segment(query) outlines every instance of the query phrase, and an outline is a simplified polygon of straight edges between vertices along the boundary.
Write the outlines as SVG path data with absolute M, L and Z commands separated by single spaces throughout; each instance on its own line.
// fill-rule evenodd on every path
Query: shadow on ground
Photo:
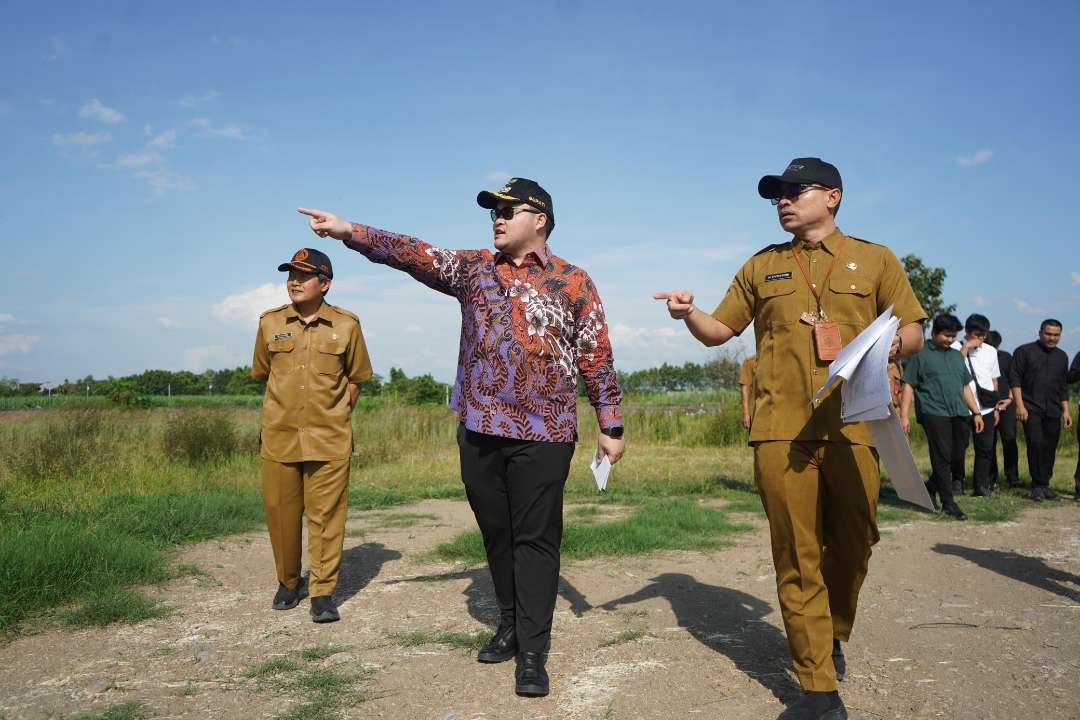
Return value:
M 971 548 L 959 545 L 938 543 L 933 549 L 936 553 L 961 557 L 985 569 L 1080 603 L 1080 576 L 1050 566 L 1043 559 L 1023 555 L 1010 551 Z M 1075 588 L 1066 587 L 1065 583 L 1072 584 Z
M 769 604 L 751 595 L 733 589 L 705 584 L 685 573 L 662 573 L 637 592 L 605 603 L 599 607 L 610 610 L 620 606 L 657 598 L 667 599 L 680 625 L 697 640 L 710 649 L 729 658 L 739 670 L 759 683 L 785 704 L 795 700 L 801 689 L 788 672 L 789 647 L 782 632 L 763 619 L 773 610 Z

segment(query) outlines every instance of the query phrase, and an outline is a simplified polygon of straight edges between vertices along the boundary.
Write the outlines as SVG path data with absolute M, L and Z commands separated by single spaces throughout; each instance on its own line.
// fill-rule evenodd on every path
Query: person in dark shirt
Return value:
M 1062 425 L 1071 429 L 1072 423 L 1066 391 L 1068 375 L 1068 358 L 1066 353 L 1057 347 L 1062 331 L 1061 321 L 1047 318 L 1040 326 L 1038 341 L 1022 345 L 1015 350 L 1010 371 L 1010 382 L 1018 420 L 1023 423 L 1027 447 L 1028 466 L 1032 484 L 1031 497 L 1035 501 L 1060 499 L 1049 487 Z
M 925 344 L 921 352 L 907 360 L 905 367 L 899 411 L 900 422 L 906 434 L 910 431 L 910 409 L 914 398 L 917 419 L 924 429 L 927 438 L 932 469 L 928 490 L 940 497 L 942 513 L 960 520 L 967 518 L 955 501 L 951 472 L 954 454 L 963 452 L 964 445 L 958 442 L 957 426 L 972 423 L 977 433 L 984 432 L 984 419 L 970 384 L 973 378 L 962 354 L 951 347 L 961 326 L 958 318 L 950 314 L 941 314 L 933 320 L 930 342 Z
M 1012 400 L 1009 376 L 1012 359 L 1012 354 L 1000 349 L 1002 337 L 998 331 L 992 329 L 987 336 L 986 342 L 997 350 L 998 361 L 1001 374 L 998 385 L 998 402 L 999 420 L 996 430 L 1001 445 L 1005 479 L 1008 487 L 1013 488 L 1020 486 L 1018 470 L 1018 449 L 1016 435 L 1016 407 Z M 996 452 L 991 460 L 990 477 L 991 488 L 996 487 L 999 477 L 997 457 Z
M 1068 372 L 1067 381 L 1070 384 L 1080 382 L 1080 352 L 1078 352 L 1073 359 Z M 1080 455 L 1078 455 L 1077 465 L 1074 475 L 1074 491 L 1073 500 L 1080 503 Z M 1078 445 L 1080 445 L 1080 424 L 1076 424 L 1076 428 Z

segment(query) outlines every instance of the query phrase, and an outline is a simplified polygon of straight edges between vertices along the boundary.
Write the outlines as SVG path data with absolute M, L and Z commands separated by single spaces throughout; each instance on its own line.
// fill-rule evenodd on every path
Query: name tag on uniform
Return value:
M 291 331 L 289 332 L 283 332 L 275 334 L 274 337 L 275 340 L 287 339 L 287 338 L 291 337 L 292 333 Z
M 765 281 L 768 282 L 787 279 L 791 279 L 793 276 L 791 271 L 782 272 L 769 274 L 765 275 Z

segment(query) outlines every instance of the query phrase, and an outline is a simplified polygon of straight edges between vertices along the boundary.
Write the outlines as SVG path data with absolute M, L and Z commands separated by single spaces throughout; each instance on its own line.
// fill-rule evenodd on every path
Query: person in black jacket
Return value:
M 1001 374 L 998 386 L 998 400 L 999 421 L 995 430 L 1001 442 L 1005 480 L 1009 489 L 1021 486 L 1018 471 L 1018 455 L 1016 417 L 1016 407 L 1012 400 L 1009 376 L 1012 360 L 1012 354 L 1000 349 L 1002 337 L 998 331 L 992 329 L 987 336 L 986 342 L 997 350 L 998 361 Z M 991 488 L 996 486 L 1000 477 L 996 452 L 991 460 L 990 477 Z
M 1073 427 L 1066 391 L 1068 375 L 1068 355 L 1057 346 L 1062 332 L 1062 322 L 1049 318 L 1041 323 L 1038 341 L 1019 346 L 1015 351 L 1010 371 L 1010 384 L 1018 418 L 1024 425 L 1029 471 L 1032 479 L 1031 498 L 1036 501 L 1060 499 L 1049 487 L 1062 425 L 1067 429 Z

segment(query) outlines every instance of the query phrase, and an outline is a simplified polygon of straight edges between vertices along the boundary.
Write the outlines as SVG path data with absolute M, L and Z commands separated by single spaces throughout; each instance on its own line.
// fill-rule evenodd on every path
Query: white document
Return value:
M 611 464 L 609 458 L 605 455 L 602 461 L 599 461 L 599 451 L 594 456 L 590 465 L 598 490 L 602 493 L 606 488 L 607 483 L 611 470 Z
M 842 379 L 841 394 L 841 418 L 844 423 L 865 422 L 867 426 L 889 478 L 901 499 L 932 511 L 935 507 L 916 466 L 909 444 L 892 403 L 887 371 L 889 351 L 900 320 L 893 317 L 891 306 L 844 348 L 830 365 L 826 383 L 815 396 L 815 401 Z

